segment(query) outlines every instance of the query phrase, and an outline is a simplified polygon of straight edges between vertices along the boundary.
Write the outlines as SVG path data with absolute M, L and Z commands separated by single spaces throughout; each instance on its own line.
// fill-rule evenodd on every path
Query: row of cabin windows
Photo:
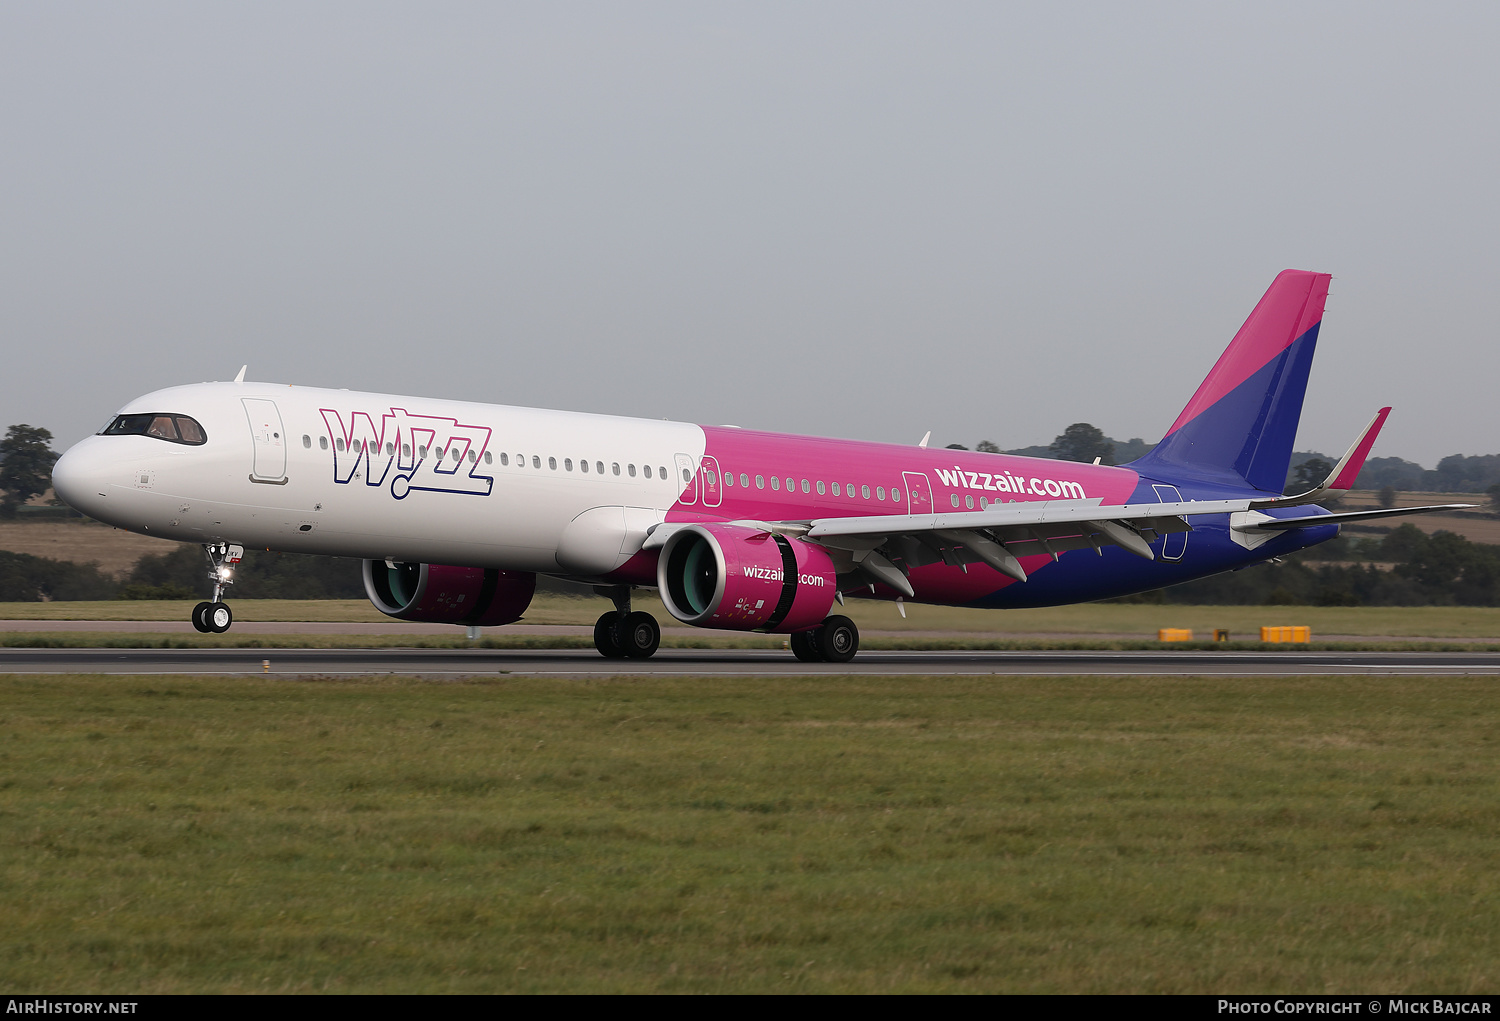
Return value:
M 456 445 L 446 450 L 440 448 L 433 451 L 434 458 L 440 460 L 447 456 L 457 463 L 465 457 L 472 464 L 478 463 L 479 455 L 471 447 L 466 453 Z M 586 474 L 591 471 L 602 476 L 607 472 L 604 461 L 593 461 L 581 458 L 577 463 L 577 470 Z M 668 478 L 666 467 L 643 465 L 639 471 L 647 479 L 655 477 L 664 480 Z M 379 452 L 379 444 L 372 441 L 356 441 L 347 447 L 363 454 L 367 447 L 374 452 Z M 628 462 L 624 467 L 625 473 L 632 478 L 637 477 L 637 465 Z M 526 468 L 527 457 L 523 454 L 515 454 L 515 467 Z M 542 457 L 533 454 L 530 458 L 532 469 L 542 468 Z M 347 449 L 344 438 L 335 438 L 334 448 L 341 453 Z M 418 458 L 426 459 L 430 448 L 418 444 L 416 451 Z M 510 466 L 511 458 L 508 452 L 500 452 L 499 463 L 503 466 Z M 575 471 L 575 461 L 564 457 L 562 464 L 565 471 Z M 559 465 L 557 457 L 548 456 L 547 461 L 548 469 L 556 471 Z M 621 476 L 622 464 L 615 462 L 608 468 L 613 475 Z M 491 465 L 495 460 L 494 452 L 486 451 L 483 455 L 484 464 Z M 401 444 L 401 455 L 409 458 L 412 454 L 411 444 Z M 386 456 L 394 456 L 395 444 L 386 441 L 384 448 Z M 329 444 L 327 436 L 319 436 L 319 449 L 328 450 Z M 303 434 L 303 446 L 310 449 L 312 441 L 310 434 Z M 684 470 L 684 482 L 690 479 L 689 474 Z
M 769 481 L 770 488 L 774 491 L 781 491 L 784 483 L 785 492 L 792 493 L 798 490 L 805 494 L 811 494 L 814 488 L 819 496 L 826 495 L 831 491 L 832 496 L 843 496 L 846 492 L 849 498 L 872 499 L 872 488 L 868 485 L 842 484 L 838 482 L 826 483 L 821 480 L 815 482 L 805 479 L 798 480 L 791 477 L 770 476 Z M 887 490 L 883 485 L 873 487 L 873 496 L 877 501 L 887 500 Z M 903 499 L 902 491 L 893 485 L 889 491 L 890 502 L 900 503 Z M 723 479 L 725 487 L 730 489 L 737 484 L 734 472 L 724 472 Z M 751 486 L 751 478 L 746 472 L 738 475 L 738 486 L 745 487 Z M 767 478 L 758 474 L 754 476 L 754 484 L 757 489 L 766 489 Z M 711 485 L 714 473 L 705 472 Z
M 799 481 L 789 476 L 783 481 L 780 477 L 771 476 L 769 482 L 772 491 L 780 491 L 784 483 L 786 493 L 793 493 L 799 488 L 802 493 L 809 494 L 815 489 L 818 495 L 823 496 L 830 492 L 835 497 L 847 494 L 849 498 L 871 499 L 872 490 L 869 485 L 841 484 L 837 482 L 827 483 L 821 480 L 814 482 L 804 478 Z M 889 491 L 889 500 L 894 503 L 899 503 L 904 499 L 900 488 L 892 486 Z M 876 485 L 873 490 L 874 498 L 878 501 L 886 501 L 888 492 L 884 486 Z M 729 488 L 736 486 L 736 475 L 732 472 L 725 472 L 723 476 L 724 487 Z M 750 486 L 750 476 L 744 472 L 738 475 L 738 485 L 746 487 Z M 975 498 L 971 495 L 965 495 L 962 502 L 967 509 L 975 509 Z M 757 474 L 754 478 L 755 488 L 764 490 L 766 484 L 766 478 Z M 950 495 L 951 503 L 955 509 L 960 507 L 960 496 L 955 493 Z M 979 509 L 985 509 L 992 502 L 981 496 L 978 500 Z M 712 471 L 704 471 L 710 486 L 716 477 Z

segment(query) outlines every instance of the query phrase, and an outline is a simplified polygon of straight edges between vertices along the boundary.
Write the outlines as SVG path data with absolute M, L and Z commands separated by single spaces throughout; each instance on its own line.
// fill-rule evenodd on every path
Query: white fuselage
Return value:
M 618 568 L 674 503 L 704 454 L 705 434 L 697 425 L 347 391 L 246 383 L 205 383 L 155 391 L 121 408 L 121 413 L 188 415 L 202 425 L 207 442 L 191 446 L 142 435 L 90 437 L 69 450 L 55 472 L 57 491 L 69 504 L 102 521 L 164 539 L 205 543 L 226 541 L 282 551 L 596 576 Z

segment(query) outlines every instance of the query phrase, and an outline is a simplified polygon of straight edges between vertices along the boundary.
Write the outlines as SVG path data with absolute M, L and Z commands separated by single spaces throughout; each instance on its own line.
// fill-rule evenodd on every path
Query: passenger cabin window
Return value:
M 780 491 L 780 478 L 772 475 L 771 480 L 771 487 L 773 491 Z
M 627 472 L 630 477 L 636 477 L 636 466 L 632 463 L 627 465 Z
M 831 492 L 833 496 L 841 496 L 841 485 L 837 482 L 831 482 Z
M 589 462 L 585 459 L 581 459 L 579 463 L 580 472 L 587 473 L 589 470 Z
M 101 431 L 101 435 L 143 435 L 187 445 L 200 445 L 206 442 L 206 436 L 200 424 L 186 416 L 167 414 L 119 415 Z
M 604 464 L 602 461 L 596 461 L 595 465 L 597 474 L 603 475 L 605 471 Z
M 619 463 L 612 463 L 612 472 L 614 476 L 619 476 L 621 471 Z
M 564 460 L 565 470 L 571 472 L 573 469 L 573 462 L 571 458 L 567 458 Z
M 302 438 L 303 445 L 305 449 L 311 449 L 311 438 L 309 434 L 304 434 Z
M 644 465 L 642 469 L 644 477 L 648 479 L 652 477 L 652 468 L 648 465 Z
M 548 459 L 549 469 L 556 470 L 557 466 L 557 462 L 555 457 L 549 457 Z
M 328 450 L 328 438 L 325 436 L 320 436 L 319 441 L 320 449 L 324 450 Z
M 820 480 L 816 484 L 817 493 L 821 496 L 825 494 L 825 482 Z
M 541 465 L 540 459 L 539 455 L 532 455 L 532 464 L 534 469 L 540 469 Z

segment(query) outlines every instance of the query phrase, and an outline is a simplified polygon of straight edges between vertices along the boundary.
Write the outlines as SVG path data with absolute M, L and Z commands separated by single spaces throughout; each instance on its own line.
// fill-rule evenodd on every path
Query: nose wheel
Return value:
M 198 604 L 193 610 L 191 619 L 195 629 L 202 633 L 223 633 L 229 630 L 233 621 L 232 611 L 226 603 L 205 601 Z
M 223 633 L 229 630 L 233 622 L 233 614 L 228 605 L 222 601 L 223 589 L 234 582 L 235 567 L 243 558 L 243 545 L 216 543 L 202 546 L 211 566 L 209 576 L 214 584 L 213 600 L 201 602 L 194 607 L 190 619 L 195 629 L 201 633 Z

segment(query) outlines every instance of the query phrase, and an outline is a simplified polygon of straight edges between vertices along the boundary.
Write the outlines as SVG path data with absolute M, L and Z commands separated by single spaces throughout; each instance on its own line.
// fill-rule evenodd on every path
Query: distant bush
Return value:
M 365 596 L 359 560 L 250 550 L 236 571 L 235 584 L 228 589 L 226 597 L 303 599 L 360 598 Z M 208 576 L 208 561 L 199 545 L 185 544 L 170 552 L 143 557 L 128 576 L 119 598 L 209 598 L 212 594 L 212 584 Z M 183 593 L 179 595 L 134 595 L 129 593 L 167 591 Z
M 120 589 L 117 598 L 124 600 L 187 600 L 196 598 L 197 594 L 192 588 L 170 584 L 157 586 L 145 585 L 126 585 Z
M 1263 565 L 1166 588 L 1160 598 L 1173 603 L 1201 604 L 1350 606 L 1359 605 L 1447 605 L 1500 606 L 1500 546 L 1476 543 L 1445 530 L 1429 535 L 1405 523 L 1380 539 L 1360 539 L 1343 536 L 1278 565 Z M 1330 564 L 1317 558 L 1335 556 L 1345 560 L 1364 560 L 1395 564 L 1390 571 L 1359 563 Z
M 28 602 L 54 600 L 97 600 L 114 598 L 119 584 L 92 563 L 80 564 L 0 550 L 0 601 Z

